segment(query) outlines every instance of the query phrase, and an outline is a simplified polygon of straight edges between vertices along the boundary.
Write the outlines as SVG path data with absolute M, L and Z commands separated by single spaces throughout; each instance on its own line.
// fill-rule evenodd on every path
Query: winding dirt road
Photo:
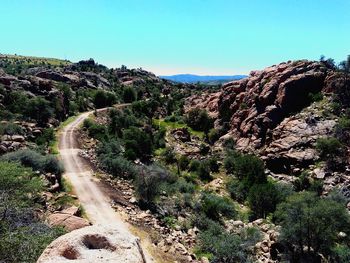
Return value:
M 75 134 L 84 120 L 94 112 L 87 112 L 81 114 L 72 122 L 65 127 L 61 132 L 59 136 L 59 147 L 60 157 L 65 168 L 65 172 L 64 177 L 69 180 L 73 187 L 75 192 L 78 197 L 80 202 L 84 208 L 89 219 L 93 224 L 113 226 L 113 228 L 116 228 L 126 235 L 132 235 L 129 230 L 128 226 L 111 206 L 111 201 L 103 192 L 100 188 L 98 183 L 98 179 L 93 176 L 93 170 L 89 163 L 79 156 L 79 146 Z M 148 263 L 153 261 L 146 251 L 145 255 Z M 122 107 L 126 105 L 119 105 L 116 107 Z M 98 111 L 102 111 L 106 109 L 101 109 Z

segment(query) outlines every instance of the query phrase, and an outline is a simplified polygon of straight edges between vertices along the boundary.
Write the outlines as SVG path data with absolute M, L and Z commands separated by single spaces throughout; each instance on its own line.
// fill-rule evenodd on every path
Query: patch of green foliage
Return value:
M 291 260 L 302 261 L 315 262 L 319 253 L 326 257 L 334 257 L 334 253 L 341 244 L 344 255 L 340 250 L 335 257 L 346 257 L 348 249 L 348 240 L 350 228 L 349 229 L 350 218 L 346 209 L 342 204 L 329 199 L 317 197 L 316 194 L 308 192 L 301 192 L 292 195 L 283 203 L 279 205 L 275 215 L 279 224 L 281 225 L 281 241 L 284 242 L 289 250 Z M 344 239 L 339 236 L 339 232 L 343 232 L 347 235 Z M 343 249 L 346 245 L 346 250 Z
M 64 233 L 62 229 L 56 228 L 51 228 L 38 220 L 34 214 L 35 205 L 34 201 L 39 195 L 43 187 L 40 178 L 34 175 L 31 169 L 22 167 L 19 164 L 0 161 L 0 219 L 0 261 L 5 262 L 36 262 L 37 259 L 49 243 Z

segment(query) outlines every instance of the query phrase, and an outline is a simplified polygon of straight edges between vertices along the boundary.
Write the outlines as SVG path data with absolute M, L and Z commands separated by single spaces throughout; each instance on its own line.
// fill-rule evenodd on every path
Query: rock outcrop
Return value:
M 50 226 L 63 226 L 67 231 L 71 231 L 85 227 L 90 225 L 89 221 L 83 218 L 77 216 L 78 210 L 78 208 L 73 206 L 74 207 L 71 207 L 61 211 L 57 211 L 52 214 L 48 216 L 47 220 Z
M 223 122 L 229 122 L 231 132 L 235 138 L 248 138 L 252 147 L 257 149 L 272 140 L 272 130 L 287 117 L 309 105 L 311 101 L 310 94 L 315 94 L 321 92 L 325 85 L 325 80 L 329 70 L 323 63 L 306 61 L 295 61 L 281 64 L 267 68 L 261 71 L 253 71 L 248 78 L 238 81 L 231 82 L 224 85 L 218 101 L 218 105 L 219 119 Z
M 298 175 L 302 169 L 307 168 L 318 160 L 318 155 L 315 149 L 316 140 L 321 137 L 331 136 L 337 121 L 334 115 L 328 113 L 332 112 L 330 99 L 325 96 L 322 103 L 313 103 L 315 97 L 322 93 L 326 95 L 339 87 L 342 80 L 338 73 L 324 63 L 303 60 L 283 63 L 269 67 L 261 71 L 253 71 L 248 78 L 224 84 L 220 92 L 193 96 L 187 99 L 185 110 L 196 106 L 206 109 L 215 120 L 215 126 L 226 132 L 222 138 L 234 137 L 236 144 L 236 148 L 244 152 L 252 152 L 261 156 L 265 161 L 270 170 L 279 177 L 284 174 L 293 174 Z
M 112 226 L 100 226 L 96 225 L 73 231 L 60 237 L 54 241 L 47 247 L 38 260 L 37 263 L 52 263 L 75 262 L 93 263 L 98 262 L 112 262 L 135 263 L 145 263 L 145 258 L 139 243 L 139 239 L 115 228 Z

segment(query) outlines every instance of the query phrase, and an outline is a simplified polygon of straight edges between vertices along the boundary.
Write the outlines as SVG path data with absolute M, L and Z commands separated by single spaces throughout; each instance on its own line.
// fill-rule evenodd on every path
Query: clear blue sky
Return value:
M 191 73 L 202 74 L 234 74 L 247 73 L 251 70 L 258 69 L 287 60 L 302 59 L 318 59 L 323 54 L 338 61 L 343 60 L 350 52 L 350 0 L 200 0 L 29 0 L 2 0 L 0 4 L 0 22 L 1 26 L 0 53 L 55 57 L 76 61 L 92 57 L 99 63 L 114 67 L 124 64 L 130 67 L 141 67 L 159 74 Z

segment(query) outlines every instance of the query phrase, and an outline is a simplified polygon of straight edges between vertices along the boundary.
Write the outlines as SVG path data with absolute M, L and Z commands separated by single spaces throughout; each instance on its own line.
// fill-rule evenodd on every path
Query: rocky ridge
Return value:
M 224 131 L 224 138 L 233 137 L 236 142 L 236 148 L 245 152 L 252 152 L 261 156 L 265 161 L 272 175 L 283 180 L 287 178 L 284 174 L 293 174 L 298 175 L 303 168 L 312 168 L 319 157 L 315 149 L 315 143 L 318 138 L 330 136 L 337 121 L 336 117 L 331 114 L 331 99 L 327 96 L 337 88 L 341 80 L 336 72 L 324 63 L 302 60 L 301 61 L 287 62 L 272 66 L 260 71 L 252 71 L 248 78 L 224 84 L 220 92 L 188 98 L 185 109 L 188 110 L 195 105 L 205 108 L 215 120 L 215 127 Z M 323 101 L 313 102 L 313 96 L 319 96 L 323 93 Z

